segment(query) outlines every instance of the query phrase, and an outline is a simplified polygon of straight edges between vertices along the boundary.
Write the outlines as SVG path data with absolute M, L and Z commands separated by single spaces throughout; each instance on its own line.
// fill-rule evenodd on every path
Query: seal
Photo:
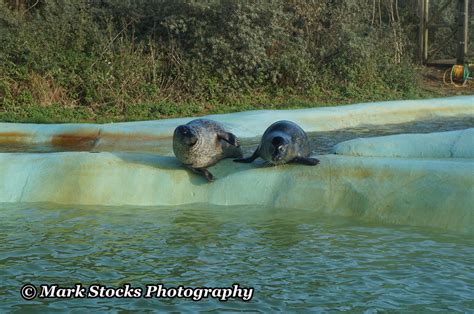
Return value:
M 251 157 L 235 159 L 235 162 L 249 163 L 260 157 L 273 165 L 285 164 L 291 162 L 314 166 L 320 163 L 318 159 L 309 157 L 311 152 L 308 137 L 302 128 L 293 122 L 284 120 L 278 121 L 269 126 L 262 136 L 260 144 Z
M 215 164 L 222 159 L 232 157 L 242 157 L 242 152 L 238 138 L 234 134 L 227 132 L 221 124 L 212 120 L 202 119 L 191 120 L 188 124 L 178 126 L 175 130 L 173 136 L 173 150 L 177 159 L 194 172 L 204 176 L 208 181 L 212 181 L 214 177 L 206 168 Z

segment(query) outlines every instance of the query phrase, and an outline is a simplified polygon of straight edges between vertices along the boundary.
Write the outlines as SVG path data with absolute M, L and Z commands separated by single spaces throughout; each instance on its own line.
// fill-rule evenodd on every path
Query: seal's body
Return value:
M 311 152 L 308 138 L 303 129 L 296 124 L 290 121 L 283 120 L 274 123 L 266 130 L 262 137 L 261 142 L 257 149 L 251 157 L 237 159 L 233 161 L 248 163 L 253 161 L 257 158 L 260 157 L 273 165 L 284 164 L 290 162 L 295 162 L 307 165 L 315 165 L 319 163 L 318 159 L 308 157 Z
M 175 129 L 173 137 L 173 150 L 177 159 L 195 172 L 205 176 L 209 181 L 213 181 L 213 176 L 206 168 L 213 165 L 223 158 L 234 157 L 242 157 L 242 153 L 238 139 L 234 134 L 227 132 L 221 124 L 212 120 L 202 119 L 196 119 L 184 125 L 180 125 Z

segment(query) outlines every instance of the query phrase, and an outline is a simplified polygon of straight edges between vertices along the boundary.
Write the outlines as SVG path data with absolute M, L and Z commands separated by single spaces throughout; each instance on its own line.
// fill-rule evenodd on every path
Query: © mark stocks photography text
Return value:
M 229 287 L 185 287 L 181 285 L 177 287 L 167 287 L 163 284 L 147 285 L 144 288 L 140 287 L 134 287 L 130 284 L 126 283 L 119 287 L 108 287 L 104 285 L 94 284 L 87 286 L 78 283 L 71 287 L 65 287 L 54 284 L 44 284 L 37 286 L 30 284 L 23 285 L 20 291 L 22 297 L 26 300 L 32 300 L 36 298 L 42 299 L 49 298 L 168 298 L 189 299 L 195 301 L 199 301 L 210 298 L 225 302 L 230 299 L 238 299 L 244 301 L 249 301 L 253 298 L 254 288 L 245 288 L 236 283 Z

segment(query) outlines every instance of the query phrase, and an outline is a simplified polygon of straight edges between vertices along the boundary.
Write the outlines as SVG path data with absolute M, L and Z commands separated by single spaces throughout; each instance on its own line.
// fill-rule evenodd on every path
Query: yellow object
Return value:
M 451 76 L 452 74 L 452 80 L 456 82 L 463 83 L 464 81 L 464 65 L 454 65 L 452 71 Z
M 449 69 L 446 70 L 443 76 L 443 81 L 445 84 L 449 84 L 449 83 L 446 78 L 446 75 L 450 72 L 449 78 L 450 82 L 450 84 L 454 85 L 456 87 L 465 87 L 467 83 L 469 76 L 469 66 L 471 65 L 465 64 L 463 65 L 455 65 Z

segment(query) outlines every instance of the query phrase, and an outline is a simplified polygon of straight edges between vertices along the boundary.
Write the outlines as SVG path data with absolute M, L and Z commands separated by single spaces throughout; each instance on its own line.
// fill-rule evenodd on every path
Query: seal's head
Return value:
M 288 153 L 289 147 L 289 141 L 287 138 L 280 136 L 274 136 L 271 142 L 273 147 L 273 151 L 271 155 L 271 159 L 272 163 L 277 164 L 287 162 L 286 157 Z
M 184 144 L 189 146 L 193 146 L 198 140 L 198 135 L 196 131 L 191 127 L 186 125 L 180 125 L 175 129 L 174 134 L 174 139 Z

